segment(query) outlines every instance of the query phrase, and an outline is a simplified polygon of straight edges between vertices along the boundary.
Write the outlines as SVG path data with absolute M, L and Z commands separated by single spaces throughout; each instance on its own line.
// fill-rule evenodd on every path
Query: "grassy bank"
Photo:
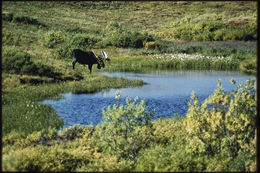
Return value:
M 38 102 L 49 98 L 56 99 L 60 98 L 60 94 L 68 92 L 77 93 L 92 93 L 100 91 L 103 89 L 112 88 L 117 88 L 133 86 L 139 86 L 144 84 L 141 80 L 129 80 L 121 78 L 111 78 L 103 76 L 90 76 L 79 81 L 63 82 L 51 84 L 35 85 L 37 86 L 27 85 L 27 84 L 17 87 L 9 89 L 4 89 L 2 93 L 2 124 L 3 122 L 2 131 L 2 135 L 4 136 L 10 132 L 15 131 L 27 134 L 44 129 L 51 127 L 59 128 L 63 126 L 63 121 L 59 118 L 54 110 L 50 106 L 39 104 Z M 12 79 L 13 81 L 18 80 L 19 84 L 19 77 L 16 79 Z M 5 87 L 9 88 L 8 86 Z

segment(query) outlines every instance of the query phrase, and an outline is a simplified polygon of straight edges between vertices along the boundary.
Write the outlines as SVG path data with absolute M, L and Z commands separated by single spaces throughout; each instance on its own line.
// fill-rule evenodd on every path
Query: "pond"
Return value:
M 63 98 L 59 100 L 46 100 L 40 103 L 50 105 L 55 109 L 56 109 L 59 116 L 65 120 L 64 128 L 76 124 L 87 125 L 91 124 L 96 125 L 102 121 L 102 109 L 117 103 L 118 104 L 125 104 L 125 97 L 135 98 L 138 95 L 138 101 L 145 99 L 148 108 L 147 112 L 154 111 L 154 119 L 166 117 L 172 117 L 174 113 L 176 113 L 181 116 L 185 116 L 188 109 L 188 101 L 193 90 L 200 101 L 202 101 L 212 94 L 217 87 L 217 83 L 219 79 L 222 81 L 222 86 L 225 90 L 230 91 L 235 89 L 234 85 L 230 83 L 230 79 L 234 78 L 238 83 L 256 77 L 242 75 L 238 72 L 222 71 L 155 71 L 150 73 L 130 73 L 126 72 L 110 73 L 105 72 L 99 73 L 101 75 L 121 77 L 132 79 L 141 79 L 148 84 L 139 87 L 131 88 L 111 89 L 92 94 L 75 94 L 69 93 L 63 94 Z M 116 92 L 120 92 L 120 98 L 118 101 L 115 97 Z

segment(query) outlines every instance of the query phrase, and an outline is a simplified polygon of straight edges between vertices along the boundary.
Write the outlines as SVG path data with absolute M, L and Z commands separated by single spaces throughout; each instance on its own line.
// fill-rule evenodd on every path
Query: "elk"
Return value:
M 77 61 L 80 64 L 86 65 L 87 64 L 91 75 L 92 70 L 92 66 L 93 64 L 97 64 L 97 68 L 100 69 L 105 67 L 105 65 L 102 57 L 95 55 L 96 54 L 92 51 L 88 51 L 86 52 L 79 49 L 74 49 L 72 52 L 72 56 L 73 60 L 72 65 L 74 70 L 75 69 L 75 65 Z M 104 57 L 104 59 L 109 61 L 110 59 L 108 58 L 106 53 L 103 50 L 101 51 Z

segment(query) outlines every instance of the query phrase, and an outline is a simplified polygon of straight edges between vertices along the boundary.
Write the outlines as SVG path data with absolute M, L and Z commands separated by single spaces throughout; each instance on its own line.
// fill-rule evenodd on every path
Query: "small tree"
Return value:
M 98 135 L 100 139 L 101 146 L 104 151 L 107 151 L 112 154 L 116 154 L 120 158 L 129 159 L 133 160 L 141 149 L 145 147 L 150 143 L 151 139 L 152 127 L 151 118 L 153 115 L 153 113 L 146 113 L 146 105 L 144 99 L 140 103 L 136 103 L 138 98 L 137 97 L 133 100 L 129 99 L 131 98 L 126 98 L 126 105 L 120 105 L 114 104 L 112 108 L 109 106 L 107 110 L 103 110 L 103 122 L 99 131 Z
M 189 108 L 187 113 L 186 124 L 188 135 L 187 139 L 189 144 L 186 151 L 196 154 L 208 156 L 221 159 L 218 163 L 226 162 L 226 165 L 217 165 L 225 169 L 230 169 L 228 163 L 236 158 L 242 158 L 243 153 L 247 153 L 247 159 L 242 161 L 242 170 L 236 170 L 239 171 L 254 171 L 256 163 L 256 85 L 255 80 L 249 80 L 245 82 L 244 87 L 240 84 L 236 84 L 236 90 L 231 92 L 226 92 L 221 86 L 221 82 L 219 82 L 219 87 L 214 91 L 213 95 L 210 96 L 200 105 L 198 100 L 193 92 L 189 104 Z M 231 83 L 235 84 L 235 80 L 231 79 Z M 221 170 L 213 170 L 217 172 Z

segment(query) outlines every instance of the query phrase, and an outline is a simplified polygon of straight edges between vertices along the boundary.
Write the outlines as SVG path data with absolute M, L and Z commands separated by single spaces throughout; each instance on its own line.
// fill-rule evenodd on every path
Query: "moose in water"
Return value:
M 72 52 L 72 56 L 73 60 L 72 65 L 74 70 L 75 69 L 75 65 L 77 61 L 80 64 L 86 65 L 87 64 L 91 75 L 92 70 L 92 66 L 93 64 L 97 64 L 97 68 L 100 69 L 105 67 L 105 65 L 102 57 L 95 55 L 96 54 L 92 51 L 88 51 L 86 52 L 79 49 L 74 49 Z M 109 61 L 110 60 L 107 55 L 105 51 L 103 50 L 101 51 L 103 55 L 105 60 Z

